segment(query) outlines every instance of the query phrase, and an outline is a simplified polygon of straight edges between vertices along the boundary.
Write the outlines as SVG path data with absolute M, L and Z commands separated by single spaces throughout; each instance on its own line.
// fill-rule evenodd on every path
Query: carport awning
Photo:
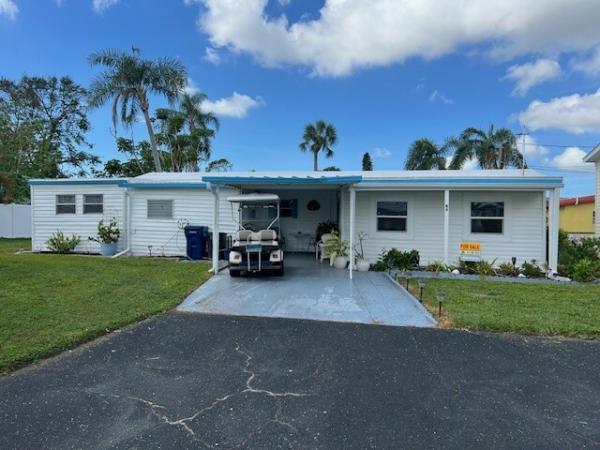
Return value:
M 260 185 L 294 185 L 298 184 L 307 185 L 350 185 L 358 183 L 362 181 L 362 176 L 358 175 L 339 175 L 328 173 L 318 173 L 320 172 L 279 175 L 275 173 L 271 174 L 263 172 L 259 173 L 254 173 L 250 172 L 247 174 L 232 174 L 206 175 L 202 177 L 203 181 L 216 185 L 229 185 L 236 186 L 245 184 Z

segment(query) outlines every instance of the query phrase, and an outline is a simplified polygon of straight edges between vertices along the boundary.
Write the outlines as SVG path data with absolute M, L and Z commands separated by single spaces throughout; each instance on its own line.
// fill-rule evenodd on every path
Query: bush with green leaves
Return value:
M 522 271 L 519 267 L 514 264 L 510 262 L 504 262 L 499 265 L 497 270 L 496 271 L 498 275 L 506 276 L 511 277 L 517 277 L 520 273 L 521 275 Z
M 349 253 L 349 244 L 347 240 L 343 240 L 339 237 L 338 232 L 332 231 L 331 236 L 325 243 L 325 247 L 326 253 L 330 259 L 330 264 L 332 265 L 335 258 L 339 256 L 347 257 Z
M 586 258 L 579 261 L 575 264 L 571 270 L 571 276 L 573 280 L 581 282 L 588 282 L 593 281 L 600 278 L 600 262 L 596 261 Z
M 560 230 L 559 237 L 559 247 L 558 274 L 574 278 L 573 272 L 576 264 L 585 259 L 600 264 L 600 238 L 584 238 L 576 240 L 570 239 L 565 231 Z
M 108 224 L 105 224 L 103 219 L 98 224 L 98 237 L 88 237 L 89 240 L 104 244 L 109 244 L 118 242 L 120 236 L 120 232 L 117 221 L 114 217 Z
M 476 263 L 475 261 L 471 261 L 459 260 L 458 270 L 459 270 L 461 274 L 473 274 L 477 273 L 475 267 Z
M 419 252 L 416 250 L 403 251 L 394 248 L 386 250 L 383 250 L 380 254 L 379 260 L 373 265 L 373 270 L 378 271 L 382 271 L 396 269 L 403 271 L 410 270 L 418 266 L 419 262 Z
M 488 276 L 496 275 L 496 270 L 495 272 L 494 265 L 496 260 L 490 262 L 483 260 L 478 260 L 474 265 L 474 272 L 482 278 Z
M 448 266 L 444 263 L 440 261 L 433 261 L 425 266 L 425 271 L 429 272 L 433 272 L 437 273 L 441 272 L 445 272 L 449 271 L 449 270 Z
M 544 269 L 539 266 L 535 260 L 533 260 L 530 262 L 525 261 L 521 266 L 522 272 L 527 278 L 540 278 L 545 277 L 546 274 Z
M 65 236 L 63 232 L 59 230 L 57 232 L 50 236 L 46 243 L 49 248 L 53 251 L 57 253 L 64 254 L 69 253 L 74 251 L 81 241 L 80 236 L 73 234 L 70 238 Z

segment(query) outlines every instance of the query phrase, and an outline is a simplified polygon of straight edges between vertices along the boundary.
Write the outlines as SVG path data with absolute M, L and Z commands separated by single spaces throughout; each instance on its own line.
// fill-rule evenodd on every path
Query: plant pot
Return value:
M 103 256 L 112 256 L 117 253 L 117 243 L 101 243 L 100 246 L 100 254 Z
M 338 256 L 336 257 L 335 258 L 333 264 L 335 268 L 340 269 L 345 269 L 348 263 L 348 258 L 345 256 Z
M 357 259 L 356 262 L 356 269 L 360 272 L 365 272 L 369 271 L 370 266 L 370 262 L 368 260 L 364 259 Z

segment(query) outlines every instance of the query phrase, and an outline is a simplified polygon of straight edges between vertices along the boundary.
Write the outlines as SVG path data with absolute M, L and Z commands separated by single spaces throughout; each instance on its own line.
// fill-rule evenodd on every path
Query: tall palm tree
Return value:
M 323 152 L 326 158 L 334 157 L 332 148 L 337 142 L 337 132 L 335 127 L 331 124 L 327 123 L 323 120 L 319 120 L 314 124 L 307 124 L 304 129 L 303 140 L 299 147 L 303 152 L 310 151 L 313 155 L 313 170 L 318 172 L 318 153 Z
M 449 147 L 454 148 L 454 155 L 449 167 L 451 169 L 459 169 L 464 165 L 467 160 L 476 159 L 482 169 L 504 169 L 510 167 L 522 167 L 523 163 L 523 156 L 516 147 L 516 139 L 512 131 L 506 128 L 495 128 L 492 124 L 487 132 L 472 127 L 464 130 L 458 137 L 450 139 L 448 143 Z
M 113 124 L 116 128 L 119 118 L 124 126 L 131 126 L 135 121 L 140 110 L 143 114 L 151 144 L 155 170 L 162 171 L 160 156 L 149 112 L 149 95 L 165 96 L 170 103 L 174 103 L 184 88 L 187 80 L 186 69 L 179 61 L 169 58 L 162 58 L 155 61 L 140 58 L 139 50 L 134 48 L 131 53 L 109 50 L 91 54 L 88 61 L 94 66 L 101 66 L 106 69 L 92 83 L 88 102 L 91 107 L 100 107 L 112 98 L 112 116 Z
M 422 138 L 415 141 L 411 144 L 405 166 L 405 170 L 430 170 L 434 169 L 443 170 L 446 168 L 446 159 L 445 157 L 447 150 L 446 146 L 440 147 L 430 140 L 426 138 Z
M 220 124 L 219 120 L 213 113 L 202 111 L 201 104 L 209 98 L 203 93 L 188 94 L 184 93 L 180 98 L 180 110 L 185 116 L 186 123 L 190 131 L 192 132 L 199 128 L 219 130 Z

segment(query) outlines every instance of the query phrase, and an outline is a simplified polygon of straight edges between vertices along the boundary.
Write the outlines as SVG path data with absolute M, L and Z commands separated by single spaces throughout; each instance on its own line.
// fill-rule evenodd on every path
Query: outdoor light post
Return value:
M 420 303 L 423 303 L 423 291 L 426 286 L 426 284 L 424 280 L 418 280 L 418 282 L 417 283 L 420 291 L 420 295 L 419 299 Z
M 436 296 L 438 303 L 438 317 L 441 317 L 442 311 L 442 305 L 446 298 L 446 296 L 445 292 L 441 291 L 437 291 Z

